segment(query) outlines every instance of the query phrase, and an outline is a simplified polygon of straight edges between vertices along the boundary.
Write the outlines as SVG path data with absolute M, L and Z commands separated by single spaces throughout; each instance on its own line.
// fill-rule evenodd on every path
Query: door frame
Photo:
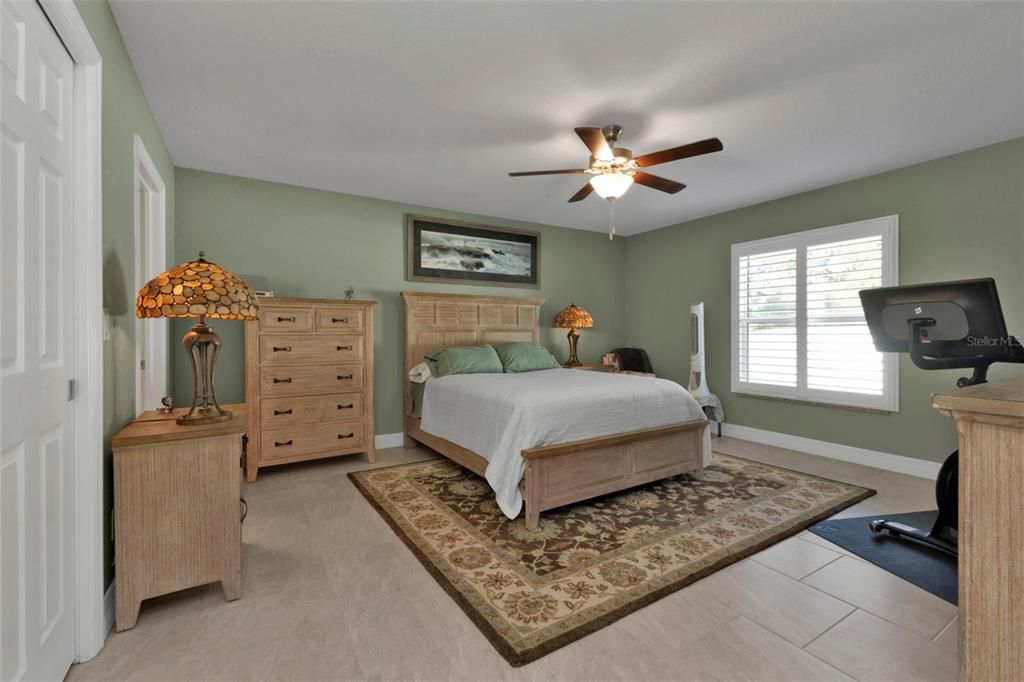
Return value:
M 74 348 L 75 392 L 72 410 L 75 434 L 74 488 L 75 540 L 73 567 L 75 577 L 76 661 L 92 659 L 102 648 L 108 630 L 103 587 L 103 420 L 102 209 L 102 58 L 73 0 L 37 0 L 74 61 L 73 106 L 74 143 L 74 163 L 72 183 L 74 210 L 74 250 L 73 277 L 83 294 L 76 302 L 74 317 L 77 342 Z
M 167 269 L 166 186 L 141 137 L 136 133 L 133 137 L 133 192 L 135 247 L 135 290 L 140 290 L 150 279 Z M 167 394 L 168 376 L 169 331 L 166 319 L 135 319 L 135 414 L 158 407 L 158 401 Z M 144 377 L 163 375 L 162 388 L 159 396 L 144 395 Z M 140 194 L 144 189 L 150 196 L 149 213 L 153 221 L 143 220 Z M 149 361 L 146 370 L 141 370 L 141 361 Z M 147 227 L 151 227 L 147 235 L 142 233 Z

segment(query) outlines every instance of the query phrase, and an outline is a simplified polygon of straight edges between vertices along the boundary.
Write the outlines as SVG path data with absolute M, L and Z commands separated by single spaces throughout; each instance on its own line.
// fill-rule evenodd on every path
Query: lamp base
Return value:
M 217 411 L 214 408 L 204 409 L 198 409 L 193 413 L 186 414 L 176 418 L 176 423 L 180 425 L 201 425 L 229 421 L 234 415 L 229 411 L 223 410 Z
M 570 356 L 566 363 L 563 366 L 567 368 L 574 368 L 582 365 L 577 356 L 577 350 L 579 335 L 579 333 L 574 326 L 567 335 L 570 347 Z
M 200 316 L 199 320 L 183 338 L 183 344 L 192 364 L 194 390 L 191 408 L 188 413 L 175 419 L 178 425 L 201 425 L 226 421 L 232 419 L 232 413 L 222 409 L 217 402 L 214 389 L 214 367 L 221 343 L 219 336 L 205 323 L 205 316 Z

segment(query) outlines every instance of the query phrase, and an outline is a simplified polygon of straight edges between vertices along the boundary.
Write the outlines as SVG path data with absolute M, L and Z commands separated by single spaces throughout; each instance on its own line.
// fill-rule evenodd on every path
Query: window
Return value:
M 875 352 L 857 294 L 863 289 L 897 284 L 898 244 L 898 216 L 891 216 L 732 245 L 732 392 L 813 402 L 894 411 L 898 410 L 898 359 L 896 354 Z

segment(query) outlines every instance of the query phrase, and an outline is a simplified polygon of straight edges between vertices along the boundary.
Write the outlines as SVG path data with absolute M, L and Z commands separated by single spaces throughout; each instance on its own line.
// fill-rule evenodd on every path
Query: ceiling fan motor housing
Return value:
M 595 157 L 591 156 L 590 161 L 590 172 L 613 172 L 629 170 L 634 170 L 635 166 L 631 162 L 633 158 L 633 152 L 627 148 L 616 147 L 611 150 L 613 157 L 611 160 L 602 160 Z
M 614 147 L 622 132 L 623 128 L 617 124 L 614 124 L 603 127 L 601 131 L 610 147 Z
M 612 153 L 613 159 L 609 161 L 600 161 L 597 165 L 605 168 L 616 169 L 628 163 L 633 157 L 633 153 L 629 149 L 615 146 L 623 131 L 622 126 L 615 124 L 602 127 L 601 132 L 605 139 Z M 591 165 L 593 166 L 595 160 L 592 156 L 592 161 Z

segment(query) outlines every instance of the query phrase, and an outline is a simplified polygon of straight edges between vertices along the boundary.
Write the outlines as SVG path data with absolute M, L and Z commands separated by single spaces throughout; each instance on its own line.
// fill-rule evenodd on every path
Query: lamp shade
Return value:
M 585 310 L 573 303 L 571 305 L 563 309 L 556 314 L 553 325 L 554 328 L 588 328 L 593 327 L 594 323 L 592 316 Z
M 176 266 L 154 278 L 140 289 L 136 303 L 136 314 L 138 318 L 181 317 L 208 318 L 242 320 L 255 320 L 258 313 L 258 304 L 255 295 L 244 281 L 220 266 L 204 259 L 201 252 L 199 258 Z

